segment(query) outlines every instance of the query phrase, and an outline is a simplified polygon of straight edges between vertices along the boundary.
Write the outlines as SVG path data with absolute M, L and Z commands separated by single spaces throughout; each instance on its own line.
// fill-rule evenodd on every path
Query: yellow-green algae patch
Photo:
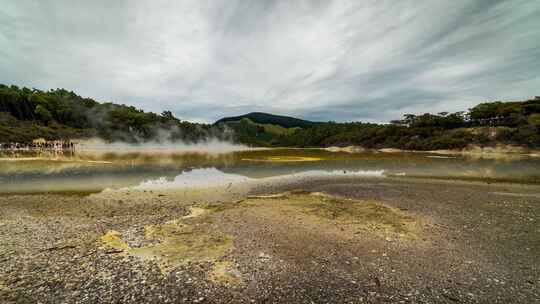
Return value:
M 208 212 L 205 209 L 195 207 L 191 208 L 192 213 L 185 217 L 162 224 L 145 226 L 144 233 L 144 238 L 153 244 L 141 247 L 132 247 L 126 242 L 122 238 L 120 233 L 116 231 L 110 231 L 101 237 L 101 241 L 105 244 L 105 246 L 129 255 L 136 256 L 143 259 L 157 261 L 163 266 L 169 266 L 180 265 L 192 261 L 213 261 L 223 256 L 228 250 L 232 248 L 233 240 L 231 236 L 215 231 L 208 231 L 207 226 L 197 222 L 196 217 L 200 217 Z M 186 223 L 186 221 L 194 221 L 193 225 Z
M 285 193 L 277 193 L 277 194 L 259 195 L 248 196 L 247 198 L 250 199 L 283 199 L 287 198 L 287 194 Z
M 156 245 L 137 249 L 138 253 L 147 256 L 159 258 L 171 264 L 181 264 L 188 261 L 205 261 L 214 260 L 224 255 L 232 247 L 233 241 L 230 236 L 216 232 L 205 231 L 199 224 L 193 226 L 184 224 L 180 221 L 174 221 L 161 225 L 154 225 L 145 227 L 145 234 L 147 238 L 160 241 L 160 243 Z
M 190 207 L 190 214 L 187 215 L 182 218 L 184 219 L 193 218 L 201 216 L 206 214 L 208 211 L 207 209 L 198 207 Z
M 103 243 L 108 247 L 118 250 L 123 251 L 127 251 L 131 249 L 128 244 L 124 241 L 122 240 L 121 235 L 118 231 L 112 230 L 110 230 L 104 235 L 100 238 Z
M 0 280 L 0 291 L 7 291 L 9 289 L 2 280 L 1 282 Z
M 316 157 L 292 156 L 265 156 L 267 157 L 255 158 L 242 158 L 242 160 L 247 161 L 269 162 L 303 162 L 320 161 L 324 158 Z
M 387 232 L 405 234 L 410 234 L 415 231 L 414 227 L 416 223 L 415 219 L 411 216 L 405 214 L 396 209 L 384 205 L 379 202 L 373 201 L 347 201 L 330 198 L 330 199 L 315 200 L 305 203 L 304 207 L 306 212 L 325 218 L 343 223 L 362 225 L 366 227 Z
M 241 275 L 234 267 L 231 262 L 227 261 L 221 261 L 215 263 L 212 271 L 209 276 L 210 280 L 217 283 L 228 285 L 237 285 L 242 283 Z
M 398 209 L 386 205 L 381 202 L 372 200 L 358 200 L 346 199 L 335 197 L 318 192 L 310 193 L 303 191 L 295 191 L 271 195 L 251 196 L 244 203 L 245 205 L 260 206 L 264 206 L 273 205 L 280 208 L 285 216 L 298 212 L 310 216 L 323 221 L 329 221 L 341 226 L 355 226 L 365 230 L 387 234 L 397 234 L 404 237 L 415 238 L 421 227 L 421 219 L 415 216 L 406 213 Z

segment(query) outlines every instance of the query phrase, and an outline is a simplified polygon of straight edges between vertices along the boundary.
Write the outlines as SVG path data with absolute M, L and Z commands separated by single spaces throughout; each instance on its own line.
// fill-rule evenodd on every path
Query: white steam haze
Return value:
M 226 126 L 221 130 L 215 130 L 212 132 L 208 132 L 205 136 L 194 141 L 187 142 L 177 138 L 175 135 L 181 135 L 182 130 L 176 126 L 165 129 L 161 127 L 156 127 L 152 130 L 155 135 L 148 139 L 135 135 L 130 142 L 118 139 L 114 140 L 107 140 L 97 137 L 85 139 L 74 140 L 76 151 L 83 154 L 102 154 L 106 153 L 123 154 L 132 153 L 155 154 L 177 154 L 194 153 L 215 155 L 238 151 L 255 150 L 259 150 L 263 148 L 253 148 L 242 144 L 234 143 L 232 139 L 234 131 Z M 112 129 L 108 131 L 114 133 Z
M 179 141 L 150 141 L 138 143 L 114 142 L 108 142 L 98 138 L 84 140 L 80 140 L 75 146 L 76 151 L 80 153 L 98 153 L 96 154 L 107 153 L 121 154 L 134 153 L 163 154 L 201 153 L 202 154 L 220 154 L 241 151 L 260 149 L 262 148 L 251 148 L 247 146 L 233 143 L 213 138 L 208 139 L 194 143 L 186 143 Z
M 540 1 L 532 0 L 365 0 L 212 0 L 156 0 L 118 1 L 102 0 L 84 1 L 62 0 L 53 1 L 7 0 L 0 5 L 0 83 L 34 87 L 39 89 L 64 88 L 98 100 L 127 104 L 158 113 L 169 109 L 182 120 L 212 122 L 224 116 L 233 116 L 254 111 L 288 115 L 319 121 L 348 121 L 355 120 L 384 122 L 400 118 L 403 113 L 416 113 L 464 110 L 482 101 L 521 100 L 540 94 Z

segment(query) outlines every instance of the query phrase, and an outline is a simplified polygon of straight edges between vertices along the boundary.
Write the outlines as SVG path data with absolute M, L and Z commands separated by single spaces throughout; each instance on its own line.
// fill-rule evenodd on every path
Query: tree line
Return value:
M 426 150 L 463 148 L 470 144 L 489 145 L 499 143 L 520 145 L 530 147 L 540 147 L 540 96 L 526 101 L 506 102 L 501 101 L 481 103 L 465 112 L 431 114 L 427 113 L 419 115 L 405 114 L 402 119 L 392 121 L 388 124 L 380 124 L 356 122 L 342 123 L 331 122 L 310 124 L 303 127 L 297 127 L 288 132 L 276 134 L 261 126 L 244 121 L 218 123 L 213 125 L 187 122 L 176 117 L 169 110 L 158 114 L 141 110 L 132 106 L 100 102 L 80 96 L 71 91 L 60 89 L 45 91 L 0 84 L 0 142 L 30 142 L 36 138 L 44 138 L 48 140 L 93 137 L 98 137 L 110 141 L 138 142 L 145 141 L 171 141 L 198 142 L 212 137 L 257 146 L 318 147 L 355 145 L 367 148 L 396 148 L 412 150 Z
M 222 137 L 225 133 L 216 126 L 205 124 L 192 123 L 178 119 L 169 111 L 158 114 L 141 110 L 132 106 L 109 103 L 100 103 L 90 98 L 85 98 L 64 89 L 57 89 L 46 91 L 2 85 L 0 83 L 0 142 L 16 141 L 21 142 L 28 142 L 35 138 L 41 137 L 49 140 L 79 137 L 98 137 L 110 141 L 138 142 L 142 141 L 157 140 L 195 142 L 211 137 Z
M 293 132 L 284 134 L 270 134 L 262 127 L 245 122 L 240 122 L 235 125 L 235 133 L 242 141 L 259 145 L 301 147 L 320 147 L 356 145 L 366 148 L 396 148 L 412 150 L 460 149 L 470 145 L 494 145 L 498 143 L 540 148 L 540 96 L 529 100 L 516 102 L 490 102 L 482 103 L 466 111 L 452 113 L 444 112 L 436 114 L 425 113 L 420 115 L 406 114 L 399 120 L 394 120 L 389 124 L 380 124 L 356 122 L 342 123 L 331 122 L 321 123 L 305 128 L 300 128 Z

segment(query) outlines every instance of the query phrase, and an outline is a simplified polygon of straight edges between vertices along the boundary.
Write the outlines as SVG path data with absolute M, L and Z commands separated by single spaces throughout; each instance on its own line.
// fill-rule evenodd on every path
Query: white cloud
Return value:
M 3 3 L 0 9 L 0 82 L 44 88 L 64 87 L 100 100 L 131 104 L 153 111 L 172 110 L 182 118 L 212 121 L 222 116 L 252 111 L 265 111 L 323 120 L 354 120 L 388 121 L 403 112 L 456 111 L 488 99 L 516 99 L 538 94 L 540 62 L 540 22 L 536 16 L 540 13 L 540 3 L 533 1 L 378 1 L 243 1 L 232 0 L 212 1 L 67 1 L 50 3 L 23 0 Z

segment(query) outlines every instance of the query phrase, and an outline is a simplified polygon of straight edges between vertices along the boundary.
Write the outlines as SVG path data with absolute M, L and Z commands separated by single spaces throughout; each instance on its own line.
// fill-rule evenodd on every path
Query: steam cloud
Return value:
M 93 139 L 79 141 L 75 146 L 75 150 L 80 153 L 113 153 L 117 154 L 136 153 L 165 154 L 188 153 L 217 154 L 230 153 L 230 152 L 252 150 L 257 148 L 251 148 L 247 146 L 238 144 L 214 138 L 210 138 L 206 140 L 193 143 L 178 142 L 166 141 L 168 142 L 154 140 L 142 143 L 108 142 L 98 138 L 91 138 Z

